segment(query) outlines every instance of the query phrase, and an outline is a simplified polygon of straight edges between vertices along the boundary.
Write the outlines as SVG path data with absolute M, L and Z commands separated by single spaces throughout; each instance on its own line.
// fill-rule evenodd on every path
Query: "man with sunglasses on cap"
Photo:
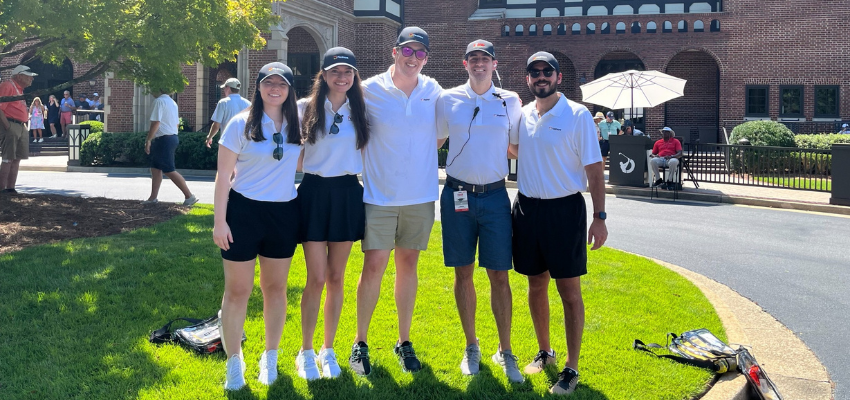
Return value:
M 206 145 L 209 149 L 214 138 L 219 130 L 224 128 L 233 116 L 250 107 L 251 102 L 244 98 L 239 94 L 241 87 L 241 82 L 235 78 L 229 78 L 220 86 L 224 97 L 217 104 L 211 119 L 213 122 L 206 140 Z
M 428 61 L 429 37 L 425 31 L 416 27 L 409 27 L 402 30 L 392 51 L 394 63 L 386 72 L 366 80 L 363 85 L 370 128 L 370 139 L 363 151 L 363 177 L 366 229 L 362 245 L 364 253 L 364 264 L 357 290 L 357 333 L 349 361 L 352 370 L 359 375 L 368 375 L 371 371 L 367 342 L 367 333 L 380 293 L 381 282 L 392 251 L 395 250 L 396 277 L 395 282 L 395 299 L 398 313 L 399 337 L 394 349 L 404 371 L 419 371 L 421 367 L 410 340 L 410 331 L 418 283 L 417 266 L 420 251 L 426 250 L 435 215 L 435 202 L 438 198 L 437 141 L 435 106 L 442 89 L 435 80 L 420 73 Z
M 492 358 L 505 372 L 510 382 L 519 383 L 525 381 L 518 368 L 516 356 L 512 354 L 510 336 L 512 312 L 512 297 L 508 274 L 511 268 L 511 230 L 510 201 L 504 183 L 508 173 L 507 154 L 509 143 L 516 144 L 521 110 L 520 100 L 516 93 L 496 88 L 491 78 L 497 65 L 493 43 L 483 40 L 475 40 L 467 46 L 463 64 L 469 78 L 467 83 L 443 92 L 437 103 L 438 145 L 451 136 L 446 169 L 446 182 L 440 198 L 444 261 L 446 266 L 454 268 L 455 277 L 454 294 L 467 345 L 460 366 L 463 375 L 478 374 L 481 355 L 475 325 L 477 301 L 473 278 L 477 246 L 480 266 L 486 268 L 491 286 L 491 305 L 498 332 L 499 342 Z
M 607 239 L 605 204 L 604 170 L 592 116 L 585 106 L 569 100 L 556 89 L 562 78 L 557 60 L 551 53 L 537 52 L 527 60 L 527 85 L 536 100 L 523 107 L 519 135 L 518 151 L 518 194 L 512 210 L 513 228 L 513 257 L 515 270 L 529 278 L 528 294 L 530 311 L 540 351 L 524 371 L 529 374 L 538 373 L 548 365 L 556 363 L 556 355 L 550 344 L 549 325 L 550 320 L 548 290 L 550 279 L 554 279 L 564 307 L 567 353 L 564 367 L 550 393 L 566 395 L 574 391 L 578 381 L 578 363 L 584 324 L 584 308 L 581 292 L 580 277 L 587 273 L 587 244 L 593 244 L 592 251 L 600 248 Z M 585 201 L 582 193 L 589 187 L 593 206 L 593 220 L 588 231 Z
M 28 159 L 29 151 L 29 130 L 28 123 L 29 117 L 28 108 L 24 100 L 13 101 L 0 103 L 0 156 L 3 160 L 0 164 L 0 192 L 12 194 L 17 194 L 15 187 L 21 160 Z M 18 65 L 12 71 L 10 79 L 0 83 L 0 97 L 22 95 L 24 89 L 30 86 L 37 74 L 31 71 L 29 67 L 24 65 Z

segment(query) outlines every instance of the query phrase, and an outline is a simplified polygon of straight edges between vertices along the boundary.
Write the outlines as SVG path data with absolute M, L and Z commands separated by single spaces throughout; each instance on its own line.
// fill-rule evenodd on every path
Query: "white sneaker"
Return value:
M 480 349 L 478 344 L 470 344 L 465 348 L 464 355 L 462 361 L 460 365 L 461 372 L 465 375 L 473 375 L 477 374 L 480 370 L 480 366 L 481 354 Z
M 274 350 L 267 350 L 262 355 L 259 362 L 259 374 L 258 378 L 259 382 L 265 385 L 271 385 L 278 377 L 277 366 L 278 350 Z
M 198 202 L 198 200 L 193 193 L 189 198 L 185 199 L 183 203 L 181 204 L 184 206 L 191 206 Z
M 508 379 L 512 383 L 524 383 L 524 378 L 518 369 L 517 361 L 517 357 L 509 350 L 504 351 L 498 350 L 492 357 L 493 362 L 501 366 L 503 369 Z
M 31 142 L 34 143 L 35 143 L 39 140 L 35 139 Z
M 313 349 L 299 351 L 295 361 L 298 375 L 308 381 L 318 379 L 320 378 L 320 374 L 316 364 L 316 356 Z
M 327 348 L 320 351 L 316 361 L 321 367 L 323 377 L 328 378 L 336 378 L 340 375 L 341 371 L 337 361 L 335 353 L 332 348 Z
M 246 384 L 244 376 L 246 368 L 242 353 L 237 354 L 239 355 L 234 355 L 229 358 L 226 364 L 226 378 L 224 386 L 225 390 L 229 390 L 234 391 L 242 389 Z
M 38 141 L 39 143 L 43 142 L 43 138 L 39 138 Z

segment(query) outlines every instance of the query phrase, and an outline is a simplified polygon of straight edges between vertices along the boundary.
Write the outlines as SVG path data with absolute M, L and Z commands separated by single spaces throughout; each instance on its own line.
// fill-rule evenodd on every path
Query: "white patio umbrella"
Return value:
M 629 70 L 624 72 L 612 73 L 580 86 L 583 97 L 583 101 L 607 107 L 611 109 L 621 109 L 628 108 L 632 111 L 630 115 L 634 115 L 633 110 L 638 107 L 653 107 L 675 98 L 683 96 L 686 80 L 668 75 L 658 71 L 645 71 Z

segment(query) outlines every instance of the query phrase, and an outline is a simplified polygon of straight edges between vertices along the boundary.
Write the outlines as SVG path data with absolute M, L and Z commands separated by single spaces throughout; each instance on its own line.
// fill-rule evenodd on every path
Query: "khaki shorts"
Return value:
M 23 159 L 28 159 L 29 151 L 29 132 L 22 124 L 9 120 L 10 126 L 9 130 L 3 129 L 2 123 L 0 123 L 0 156 L 5 161 L 9 161 Z
M 365 203 L 366 225 L 365 237 L 362 242 L 362 250 L 391 250 L 397 247 L 422 251 L 426 250 L 435 218 L 435 202 L 426 203 L 404 206 L 379 206 Z

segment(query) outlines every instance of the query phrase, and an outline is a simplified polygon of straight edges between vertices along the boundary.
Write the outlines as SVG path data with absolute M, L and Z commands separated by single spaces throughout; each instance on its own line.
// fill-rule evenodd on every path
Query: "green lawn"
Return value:
M 425 368 L 416 374 L 402 373 L 390 350 L 396 339 L 396 318 L 392 295 L 394 266 L 388 268 L 370 336 L 374 369 L 370 378 L 353 377 L 345 362 L 355 330 L 355 290 L 363 255 L 356 245 L 347 270 L 347 294 L 336 347 L 344 372 L 339 379 L 307 383 L 295 375 L 294 358 L 300 345 L 299 298 L 305 279 L 303 255 L 299 250 L 294 259 L 289 284 L 289 310 L 280 357 L 281 378 L 268 389 L 256 382 L 258 359 L 263 347 L 261 296 L 258 285 L 249 305 L 245 348 L 249 389 L 228 394 L 223 391 L 224 356 L 197 356 L 175 345 L 153 346 L 146 341 L 150 331 L 177 316 L 208 317 L 218 310 L 223 288 L 220 256 L 211 239 L 212 207 L 206 204 L 166 223 L 120 235 L 40 246 L 0 256 L 0 399 L 265 399 L 326 399 L 371 398 L 380 399 L 543 398 L 556 372 L 534 375 L 523 384 L 512 386 L 488 358 L 497 347 L 495 324 L 489 314 L 489 291 L 485 271 L 476 271 L 476 284 L 479 291 L 478 333 L 485 357 L 480 375 L 465 378 L 457 368 L 465 345 L 452 293 L 453 271 L 442 266 L 440 225 L 436 223 L 428 251 L 423 253 L 420 263 L 420 284 L 412 338 Z M 580 369 L 582 380 L 572 399 L 686 399 L 703 391 L 712 374 L 706 371 L 658 359 L 630 349 L 633 338 L 663 342 L 665 333 L 706 327 L 724 338 L 720 321 L 702 294 L 682 277 L 646 259 L 609 249 L 590 253 L 589 273 L 583 280 L 587 319 Z M 526 301 L 527 280 L 512 272 L 511 283 L 514 290 L 513 346 L 521 367 L 530 361 L 537 349 Z M 550 286 L 553 318 L 552 341 L 562 363 L 565 350 L 561 308 L 554 285 Z
M 826 191 L 831 191 L 831 180 L 800 178 L 789 178 L 767 177 L 754 177 L 756 180 L 778 186 L 790 188 Z

